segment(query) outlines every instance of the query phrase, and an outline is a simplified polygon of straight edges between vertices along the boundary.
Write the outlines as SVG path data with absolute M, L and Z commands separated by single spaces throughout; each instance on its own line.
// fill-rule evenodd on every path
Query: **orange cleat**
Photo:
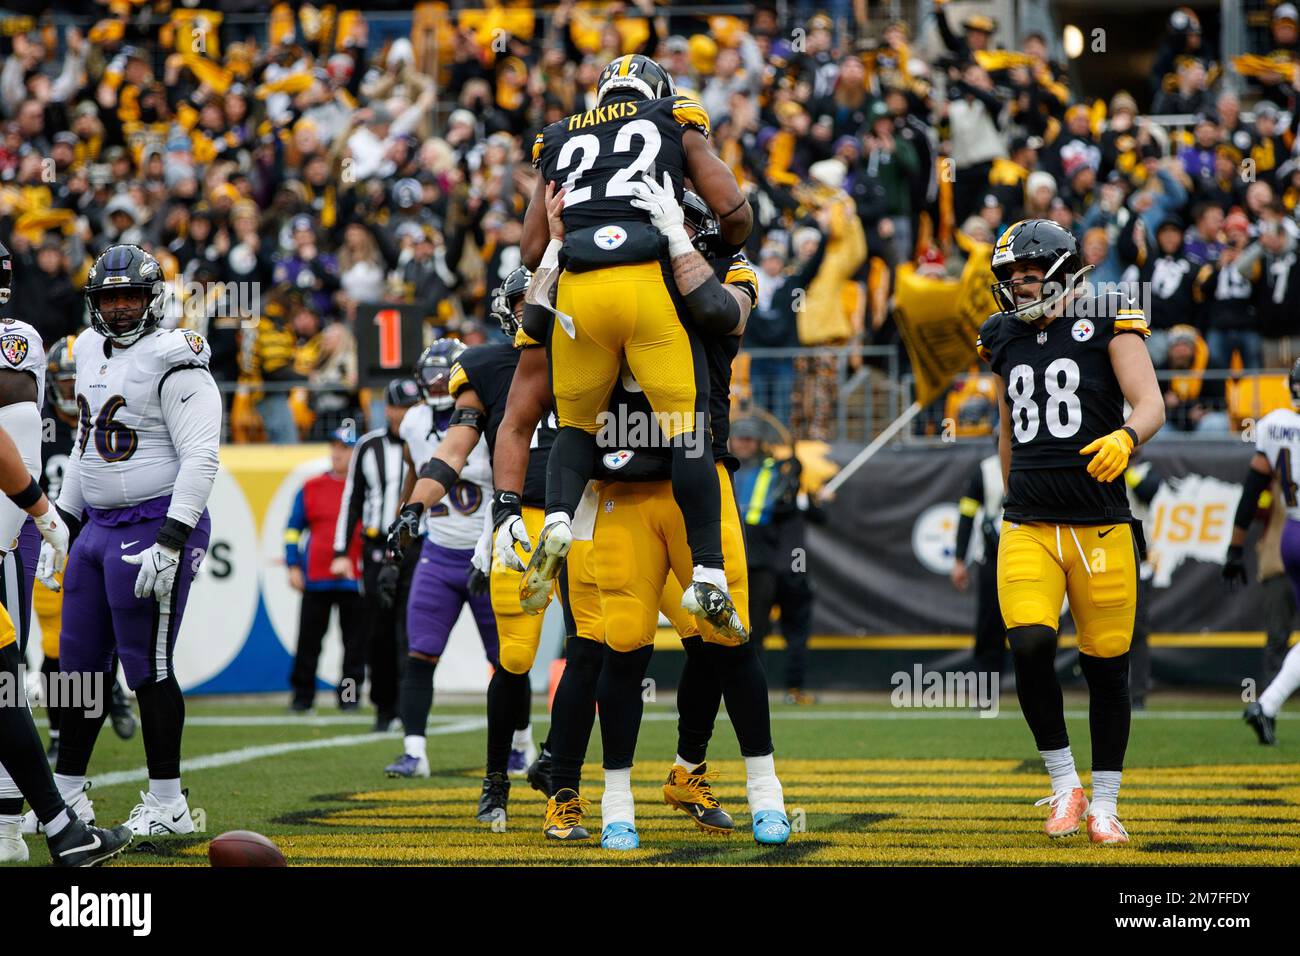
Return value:
M 1080 821 L 1088 810 L 1088 802 L 1082 787 L 1067 790 L 1061 790 L 1048 797 L 1036 801 L 1035 806 L 1047 804 L 1051 807 L 1051 814 L 1045 822 L 1044 827 L 1047 836 L 1054 839 L 1071 836 L 1079 831 Z
M 1114 814 L 1105 811 L 1089 813 L 1087 818 L 1088 834 L 1092 843 L 1106 846 L 1128 845 L 1130 836 Z

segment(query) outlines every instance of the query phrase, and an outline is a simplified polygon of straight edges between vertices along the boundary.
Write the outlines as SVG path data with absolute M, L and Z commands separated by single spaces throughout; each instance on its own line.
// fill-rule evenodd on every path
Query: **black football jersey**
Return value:
M 722 461 L 734 470 L 735 461 L 728 451 L 730 416 L 730 394 L 732 363 L 740 348 L 742 335 L 699 335 L 708 371 L 709 395 L 709 434 L 715 461 Z M 637 457 L 653 459 L 659 467 L 651 468 L 643 462 L 623 473 L 623 478 L 634 474 L 639 481 L 668 476 L 672 452 L 661 437 L 652 442 L 625 442 L 612 452 L 603 448 L 598 464 L 598 476 L 613 479 L 632 461 L 626 454 L 630 451 Z M 610 409 L 616 422 L 623 413 L 633 420 L 648 421 L 653 414 L 649 400 L 630 374 L 623 374 L 611 394 Z M 742 289 L 750 298 L 751 308 L 757 297 L 757 279 L 754 269 L 742 252 L 710 263 L 720 282 Z M 686 314 L 686 307 L 676 295 L 680 312 Z
M 519 358 L 519 352 L 509 343 L 493 343 L 472 347 L 463 353 L 453 367 L 449 382 L 449 394 L 456 396 L 467 387 L 474 390 L 487 412 L 486 438 L 490 455 L 494 453 L 497 431 L 504 418 L 509 392 Z M 552 411 L 538 424 L 533 437 L 521 500 L 525 506 L 545 507 L 547 462 L 557 429 L 555 415 Z
M 1100 483 L 1086 472 L 1090 456 L 1080 455 L 1080 449 L 1124 425 L 1124 398 L 1113 370 L 1107 346 L 1114 335 L 1123 333 L 1150 334 L 1142 311 L 1121 306 L 1103 296 L 1089 300 L 1076 300 L 1072 314 L 1055 319 L 1043 328 L 1002 313 L 995 314 L 980 328 L 978 351 L 1004 383 L 1011 420 L 1012 450 L 1010 479 L 1005 501 L 1005 519 L 1015 522 L 1054 522 L 1076 524 L 1103 524 L 1131 518 L 1123 481 Z
M 51 400 L 47 398 L 42 414 L 44 425 L 42 431 L 42 466 L 39 482 L 41 489 L 51 501 L 57 501 L 75 438 L 76 424 L 69 425 L 57 413 Z M 52 430 L 48 423 L 53 423 Z
M 685 155 L 682 139 L 685 129 L 695 129 L 708 136 L 710 120 L 699 103 L 683 95 L 650 100 L 623 100 L 600 106 L 553 123 L 536 135 L 531 159 L 547 181 L 560 182 L 567 191 L 563 218 L 566 230 L 571 231 L 627 220 L 649 222 L 648 212 L 631 206 L 632 185 L 646 174 L 661 184 L 664 171 L 669 172 L 677 199 L 683 195 Z

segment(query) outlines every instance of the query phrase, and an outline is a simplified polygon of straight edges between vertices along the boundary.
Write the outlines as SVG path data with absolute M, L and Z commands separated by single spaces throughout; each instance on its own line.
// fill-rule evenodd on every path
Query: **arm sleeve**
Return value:
M 1273 477 L 1271 473 L 1263 474 L 1251 468 L 1248 472 L 1234 520 L 1234 528 L 1248 529 L 1253 520 L 1258 509 L 1260 496 L 1270 487 Z
M 347 555 L 352 534 L 359 521 L 367 490 L 367 482 L 364 474 L 359 467 L 360 460 L 374 444 L 367 442 L 356 446 L 350 462 L 342 500 L 344 504 L 340 511 L 334 537 L 333 550 L 335 556 Z
M 968 553 L 974 525 L 974 519 L 982 504 L 984 496 L 982 469 L 978 467 L 973 474 L 962 497 L 958 502 L 959 514 L 955 554 L 956 559 L 964 562 Z
M 162 413 L 180 462 L 167 516 L 193 529 L 205 509 L 218 471 L 222 413 L 220 393 L 209 371 L 202 367 L 181 369 L 167 376 L 160 387 Z
M 286 567 L 292 567 L 300 564 L 299 543 L 303 531 L 306 525 L 304 492 L 303 488 L 298 488 L 284 534 L 284 553 Z

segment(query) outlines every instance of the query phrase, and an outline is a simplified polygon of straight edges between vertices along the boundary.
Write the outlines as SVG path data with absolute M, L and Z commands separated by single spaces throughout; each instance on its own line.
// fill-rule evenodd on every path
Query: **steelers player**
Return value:
M 489 454 L 493 451 L 519 355 L 512 342 L 479 345 L 461 353 L 451 368 L 447 391 L 456 402 L 450 423 L 432 458 L 421 466 L 412 492 L 394 525 L 390 548 L 400 552 L 418 533 L 420 515 L 454 488 L 466 461 L 482 435 L 486 437 Z M 543 617 L 524 613 L 518 599 L 521 573 L 494 562 L 488 582 L 498 633 L 498 662 L 488 686 L 487 775 L 505 775 L 514 738 L 530 726 L 531 690 L 529 676 L 539 644 Z M 520 501 L 530 534 L 540 531 L 546 486 L 546 464 L 556 431 L 553 415 L 538 422 L 530 442 L 536 453 L 531 457 Z M 512 271 L 494 293 L 490 311 L 513 340 L 523 308 L 524 298 L 531 276 L 525 268 Z M 480 815 L 505 806 L 509 788 L 499 793 L 485 791 L 484 799 L 494 799 L 494 805 L 480 808 Z
M 1140 526 L 1133 523 L 1121 477 L 1134 447 L 1153 436 L 1164 422 L 1164 405 L 1144 339 L 1149 333 L 1146 317 L 1116 293 L 1093 295 L 1084 283 L 1076 239 L 1051 220 L 1017 221 L 997 241 L 992 260 L 994 297 L 1001 309 L 981 327 L 977 347 L 997 378 L 1001 406 L 999 447 L 1007 491 L 998 559 L 998 596 L 1013 653 L 1019 702 L 1051 778 L 1053 795 L 1038 802 L 1051 805 L 1045 833 L 1053 838 L 1076 834 L 1086 813 L 1090 841 L 1106 845 L 1127 844 L 1129 836 L 1117 818 L 1117 801 L 1130 724 L 1128 655 L 1135 615 Z M 1054 668 L 1060 607 L 1066 594 L 1077 627 L 1080 665 L 1089 687 L 1093 793 L 1090 806 L 1075 767 L 1066 730 L 1061 691 Z
M 720 490 L 703 426 L 709 379 L 698 339 L 682 325 L 660 233 L 650 225 L 647 213 L 633 204 L 636 182 L 646 176 L 669 183 L 676 198 L 681 196 L 686 176 L 719 217 L 722 240 L 736 248 L 749 236 L 753 215 L 729 168 L 708 148 L 709 119 L 699 104 L 675 94 L 671 77 L 654 61 L 641 55 L 624 55 L 609 63 L 599 76 L 596 107 L 549 125 L 536 138 L 532 160 L 542 173 L 526 214 L 521 247 L 525 264 L 534 269 L 559 259 L 559 250 L 550 248 L 546 209 L 547 194 L 564 193 L 564 271 L 558 280 L 555 308 L 564 316 L 549 343 L 556 409 L 560 427 L 549 465 L 546 519 L 520 593 L 525 609 L 539 610 L 572 540 L 570 522 L 597 458 L 598 415 L 606 409 L 624 359 L 642 386 L 672 447 L 672 488 L 690 533 L 693 573 L 682 606 L 740 640 L 746 637 L 727 588 L 720 534 Z
M 598 473 L 619 483 L 603 486 L 614 494 L 627 483 L 621 506 L 611 498 L 596 510 L 595 551 L 586 566 L 570 557 L 569 600 L 576 618 L 584 601 L 583 571 L 593 573 L 599 585 L 607 650 L 602 663 L 598 648 L 584 640 L 569 640 L 566 665 L 552 708 L 550 796 L 544 832 L 550 839 L 585 839 L 578 789 L 582 762 L 599 696 L 606 771 L 603 847 L 628 850 L 637 846 L 629 773 L 641 716 L 641 685 L 652 648 L 660 608 L 683 636 L 688 659 L 678 694 L 679 751 L 664 788 L 665 801 L 687 812 L 700 830 L 728 834 L 734 826 L 713 795 L 703 758 L 723 695 L 747 764 L 754 837 L 761 843 L 784 843 L 790 831 L 773 762 L 766 682 L 755 649 L 674 614 L 677 594 L 690 582 L 690 553 L 681 513 L 671 498 L 671 455 L 663 448 L 614 449 L 600 459 Z M 686 238 L 690 251 L 671 259 L 675 285 L 691 304 L 688 313 L 707 347 L 711 391 L 710 416 L 724 495 L 723 541 L 731 590 L 747 608 L 743 538 L 725 463 L 731 366 L 756 292 L 755 273 L 742 254 L 718 254 L 717 224 L 703 200 L 688 191 L 680 208 L 669 191 L 647 181 L 636 200 L 665 234 Z M 494 460 L 494 483 L 503 488 L 518 482 L 527 454 L 527 431 L 545 412 L 551 397 L 545 367 L 525 354 L 519 366 Z M 652 416 L 648 401 L 629 374 L 615 391 L 611 410 L 627 418 Z M 546 338 L 529 319 L 542 314 L 533 304 L 527 305 L 521 342 Z M 499 563 L 517 562 L 511 538 L 496 551 Z M 554 236 L 563 236 L 564 223 L 554 214 L 550 222 Z

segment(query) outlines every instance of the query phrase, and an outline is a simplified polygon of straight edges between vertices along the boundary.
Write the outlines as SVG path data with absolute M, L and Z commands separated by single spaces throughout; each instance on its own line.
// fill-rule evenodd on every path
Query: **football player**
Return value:
M 487 692 L 488 715 L 486 773 L 478 817 L 485 822 L 504 818 L 508 807 L 509 775 L 523 775 L 536 755 L 530 724 L 531 694 L 530 673 L 539 644 L 543 618 L 524 613 L 518 599 L 521 573 L 496 563 L 490 567 L 488 586 L 498 632 L 498 659 Z M 445 436 L 419 471 L 415 486 L 394 527 L 390 548 L 400 548 L 417 526 L 421 514 L 457 484 L 474 449 L 484 440 L 491 455 L 519 357 L 512 342 L 479 345 L 460 353 L 453 364 L 448 388 L 455 408 Z M 556 429 L 553 416 L 538 423 L 530 444 L 535 450 L 519 501 L 532 534 L 540 529 L 545 493 L 546 466 Z M 531 274 L 521 267 L 512 271 L 492 296 L 491 313 L 510 338 L 516 332 Z M 490 545 L 490 522 L 482 523 L 488 537 L 484 545 Z
M 466 348 L 458 340 L 442 339 L 429 346 L 416 362 L 415 377 L 424 395 L 424 402 L 411 409 L 403 419 L 399 432 L 405 444 L 406 471 L 402 499 L 405 504 L 389 531 L 390 551 L 399 556 L 424 525 L 427 534 L 411 586 L 407 608 L 408 655 L 399 696 L 399 711 L 405 734 L 403 755 L 385 769 L 390 777 L 429 776 L 425 729 L 432 701 L 435 668 L 464 605 L 468 604 L 474 616 L 487 660 L 499 672 L 499 636 L 491 601 L 471 563 L 488 514 L 479 510 L 492 495 L 491 466 L 486 444 L 477 437 L 466 449 L 459 474 L 431 506 L 411 502 L 418 476 L 449 437 L 465 430 L 456 427 L 463 417 L 449 391 L 453 370 Z M 504 808 L 509 784 L 503 767 L 499 777 L 489 774 L 483 784 L 483 822 L 490 822 L 497 808 Z
M 1259 420 L 1255 427 L 1256 445 L 1237 510 L 1230 544 L 1223 569 L 1223 576 L 1232 585 L 1247 583 L 1243 553 L 1245 541 L 1262 492 L 1270 487 L 1275 475 L 1281 487 L 1287 511 L 1287 519 L 1282 533 L 1281 552 L 1283 564 L 1295 592 L 1300 595 L 1300 470 L 1300 396 L 1300 359 L 1290 370 L 1289 384 L 1294 408 L 1275 409 Z M 1254 729 L 1261 744 L 1276 745 L 1276 716 L 1282 705 L 1300 686 L 1300 643 L 1290 649 L 1274 679 L 1256 700 L 1246 707 L 1243 718 Z
M 80 676 L 83 686 L 107 689 L 113 680 L 115 654 L 140 705 L 149 782 L 126 824 L 135 834 L 160 836 L 195 832 L 179 770 L 186 705 L 171 662 L 191 586 L 208 548 L 211 524 L 206 508 L 217 472 L 222 416 L 221 396 L 208 368 L 210 349 L 203 337 L 189 330 L 160 328 L 165 290 L 161 267 L 152 254 L 133 244 L 114 244 L 97 257 L 87 276 L 86 297 L 92 327 L 78 336 L 73 347 L 80 423 L 76 442 L 63 474 L 58 504 L 76 539 L 63 582 L 64 610 L 60 640 L 60 673 Z M 86 771 L 108 707 L 64 709 L 55 777 L 64 796 L 86 810 Z
M 687 175 L 710 208 L 722 210 L 720 229 L 726 242 L 738 247 L 749 236 L 753 214 L 730 169 L 708 147 L 709 119 L 698 103 L 675 93 L 670 75 L 652 59 L 634 53 L 616 58 L 599 74 L 595 108 L 549 125 L 536 137 L 532 160 L 542 173 L 526 214 L 521 248 L 526 266 L 555 265 L 560 251 L 551 249 L 546 206 L 548 197 L 564 192 L 565 270 L 558 278 L 556 306 L 564 332 L 549 341 L 559 433 L 548 466 L 548 490 L 545 522 L 521 589 L 521 602 L 534 613 L 542 607 L 572 539 L 569 525 L 597 459 L 598 415 L 606 410 L 624 359 L 644 389 L 666 437 L 672 441 L 673 491 L 689 530 L 693 564 L 692 582 L 683 595 L 684 608 L 741 640 L 745 636 L 727 588 L 720 533 L 720 488 L 703 425 L 707 412 L 708 376 L 699 341 L 679 320 L 669 268 L 661 253 L 661 236 L 634 202 L 634 184 L 644 173 L 660 177 L 679 198 Z
M 1052 782 L 1045 832 L 1053 838 L 1076 834 L 1086 813 L 1090 841 L 1111 846 L 1129 842 L 1117 815 L 1117 801 L 1131 718 L 1128 653 L 1135 619 L 1140 526 L 1134 525 L 1121 477 L 1134 447 L 1152 437 L 1165 421 L 1163 400 L 1144 341 L 1149 332 L 1147 319 L 1118 293 L 1090 294 L 1074 236 L 1053 221 L 1036 219 L 1017 222 L 1000 237 L 992 253 L 993 295 L 1001 310 L 983 323 L 976 346 L 996 376 L 1001 406 L 999 447 L 1007 492 L 997 561 L 999 601 L 1013 655 L 1020 704 Z M 1066 593 L 1078 631 L 1079 660 L 1089 688 L 1093 794 L 1089 806 L 1069 746 L 1060 687 L 1054 670 L 1060 610 Z

